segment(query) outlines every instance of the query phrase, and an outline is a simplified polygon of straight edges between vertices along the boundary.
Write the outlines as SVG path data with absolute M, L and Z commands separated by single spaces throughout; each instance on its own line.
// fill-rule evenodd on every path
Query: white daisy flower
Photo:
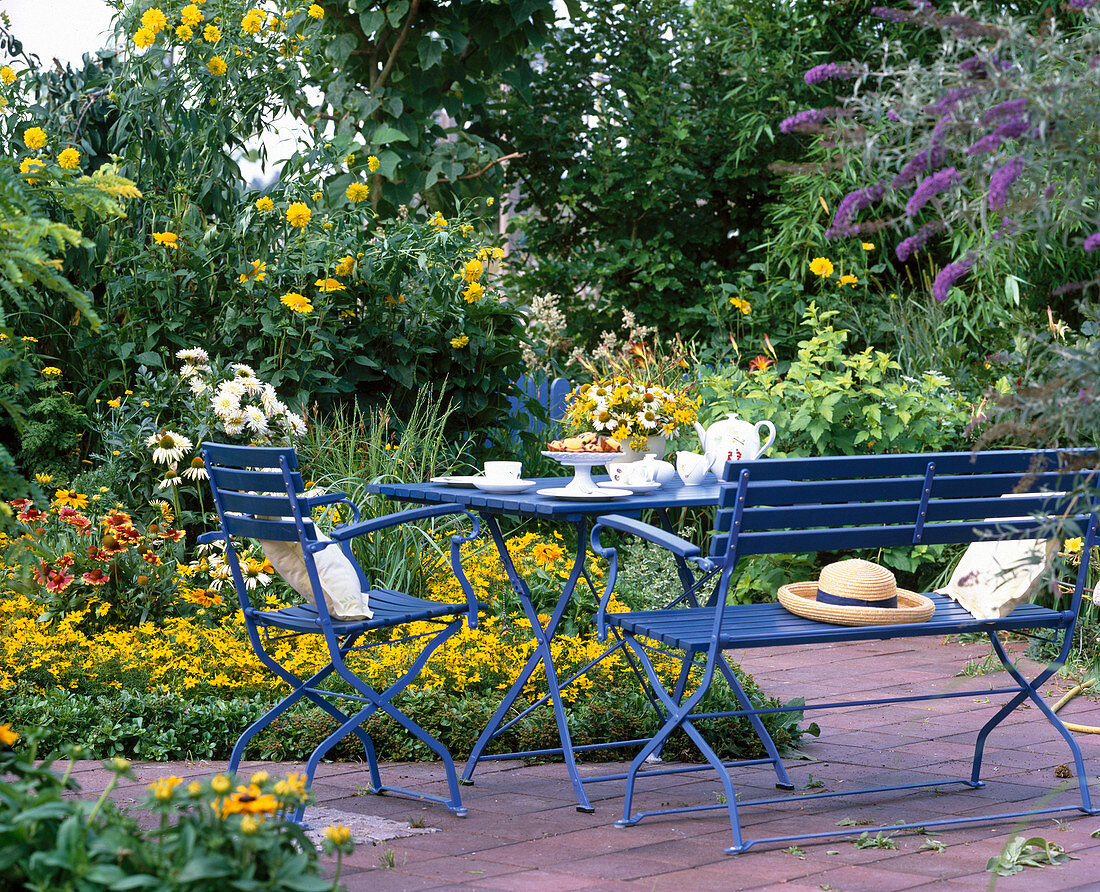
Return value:
M 183 469 L 182 476 L 185 478 L 194 481 L 207 480 L 209 477 L 205 464 L 201 456 L 196 456 L 191 461 L 187 468 Z
M 303 437 L 307 432 L 307 427 L 303 418 L 299 414 L 287 411 L 282 416 L 288 430 L 296 437 Z
M 200 348 L 195 347 L 178 350 L 176 358 L 190 364 L 195 365 L 204 364 L 209 361 L 209 357 L 206 351 Z
M 227 435 L 234 436 L 238 436 L 244 431 L 245 425 L 243 417 L 231 421 L 227 420 L 224 425 L 224 430 Z
M 146 442 L 147 446 L 155 447 L 153 454 L 153 463 L 171 464 L 180 460 L 186 452 L 190 452 L 194 445 L 187 437 L 172 431 L 164 430 L 147 438 Z
M 218 385 L 217 392 L 219 394 L 225 393 L 233 396 L 239 399 L 245 395 L 247 391 L 245 387 L 235 379 L 225 381 Z
M 240 413 L 240 406 L 239 397 L 228 393 L 216 393 L 212 401 L 212 406 L 213 410 L 218 417 L 227 421 L 232 417 Z
M 256 375 L 255 371 L 249 366 L 241 363 L 235 363 L 230 366 L 230 369 L 236 377 L 249 377 L 254 378 Z
M 208 383 L 200 376 L 195 376 L 190 378 L 188 385 L 191 392 L 196 395 L 201 395 L 209 389 Z
M 168 489 L 178 486 L 181 482 L 180 476 L 173 470 L 170 467 L 165 473 L 164 477 L 157 485 L 157 490 Z
M 264 385 L 259 379 L 253 376 L 240 376 L 236 379 L 236 383 L 240 384 L 249 395 L 256 395 L 262 393 Z
M 658 424 L 657 414 L 651 409 L 647 409 L 637 414 L 636 419 L 637 423 L 644 429 L 649 430 L 655 429 Z
M 244 413 L 247 425 L 250 429 L 257 433 L 267 433 L 268 429 L 267 417 L 261 407 L 257 406 L 249 406 L 244 409 Z
M 263 389 L 260 394 L 261 402 L 265 411 L 269 416 L 273 416 L 282 414 L 286 411 L 286 407 L 278 398 L 277 393 L 274 388 L 269 384 L 264 384 Z

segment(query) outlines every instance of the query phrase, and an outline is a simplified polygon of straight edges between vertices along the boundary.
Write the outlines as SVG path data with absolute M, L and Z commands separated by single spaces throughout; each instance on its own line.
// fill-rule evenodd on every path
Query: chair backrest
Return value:
M 301 495 L 305 489 L 294 448 L 287 447 L 261 447 L 203 443 L 201 449 L 223 531 L 230 536 L 245 536 L 258 539 L 296 542 L 300 540 L 298 521 L 302 522 L 306 539 L 315 539 L 317 534 L 309 515 L 302 516 L 296 497 Z
M 1042 516 L 1055 516 L 1077 528 L 1082 537 L 1089 528 L 1094 500 L 1085 491 L 1100 485 L 1100 453 L 1089 451 L 1006 450 L 980 452 L 773 459 L 727 463 L 720 477 L 721 495 L 710 545 L 711 556 L 729 564 L 745 554 L 796 553 L 923 544 L 966 543 L 984 539 L 1038 538 L 1049 531 Z

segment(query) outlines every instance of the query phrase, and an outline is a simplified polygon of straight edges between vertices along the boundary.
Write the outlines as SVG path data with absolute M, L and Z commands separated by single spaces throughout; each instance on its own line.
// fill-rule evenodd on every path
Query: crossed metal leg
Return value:
M 339 649 L 340 659 L 332 661 L 308 679 L 302 679 L 270 656 L 254 629 L 248 628 L 255 651 L 263 663 L 292 688 L 292 692 L 245 730 L 235 744 L 228 767 L 229 772 L 236 772 L 249 740 L 303 697 L 342 723 L 312 751 L 306 765 L 306 786 L 310 786 L 321 759 L 349 733 L 354 733 L 362 742 L 371 778 L 371 793 L 393 793 L 442 804 L 457 816 L 465 816 L 467 809 L 462 805 L 457 774 L 450 753 L 436 738 L 394 706 L 391 701 L 420 671 L 433 653 L 443 642 L 461 629 L 462 620 L 454 620 L 434 635 L 418 656 L 397 681 L 381 693 L 375 691 L 347 667 L 343 660 L 361 634 L 355 631 L 344 638 Z M 430 748 L 443 761 L 450 796 L 445 797 L 383 784 L 373 743 L 361 725 L 374 713 L 380 709 Z M 322 689 L 317 686 L 334 672 L 348 682 L 360 695 Z M 363 708 L 350 716 L 331 702 L 330 697 L 350 700 L 366 704 Z M 297 809 L 292 819 L 301 823 L 305 805 Z

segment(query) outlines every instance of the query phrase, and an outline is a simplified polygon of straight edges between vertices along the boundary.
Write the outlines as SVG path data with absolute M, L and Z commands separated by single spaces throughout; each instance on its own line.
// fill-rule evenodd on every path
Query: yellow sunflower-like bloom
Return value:
M 5 85 L 10 85 L 16 80 L 17 76 L 10 66 L 5 65 L 0 68 L 0 80 L 2 80 Z
M 462 274 L 463 279 L 467 282 L 477 282 L 480 278 L 484 268 L 482 262 L 476 259 L 467 262 L 464 266 Z
M 180 14 L 182 24 L 186 26 L 193 27 L 204 21 L 204 15 L 197 5 L 192 3 L 183 7 Z
M 258 33 L 262 30 L 264 21 L 262 14 L 259 10 L 253 9 L 243 16 L 241 23 L 241 29 L 243 33 L 252 34 Z
M 359 203 L 368 197 L 369 191 L 369 187 L 365 184 L 354 182 L 346 188 L 346 195 L 349 200 L 354 203 Z
M 175 29 L 175 33 L 178 39 L 183 42 L 189 41 L 193 38 L 194 33 L 191 27 L 182 23 Z
M 250 262 L 252 268 L 239 276 L 238 282 L 242 283 L 250 281 L 263 282 L 266 276 L 266 261 L 254 260 Z
M 21 161 L 19 169 L 21 174 L 25 174 L 33 172 L 44 167 L 44 162 L 40 159 L 32 158 L 28 158 Z M 27 182 L 33 185 L 39 181 L 34 178 L 28 178 Z
M 76 169 L 79 167 L 80 157 L 79 151 L 71 147 L 65 149 L 58 155 L 57 162 L 60 167 L 66 169 Z
M 213 76 L 220 77 L 226 74 L 227 68 L 225 61 L 219 56 L 213 56 L 207 61 L 206 65 L 209 71 Z
M 171 776 L 158 779 L 148 785 L 153 794 L 154 798 L 159 801 L 166 801 L 170 800 L 176 787 L 183 782 L 183 779 L 177 776 Z
M 353 270 L 355 263 L 355 258 L 349 254 L 337 261 L 335 268 L 335 273 L 340 276 L 350 276 Z
M 219 42 L 222 36 L 219 28 L 213 25 L 208 25 L 204 27 L 203 34 L 203 39 L 212 44 L 215 44 Z
M 289 205 L 286 215 L 287 221 L 293 226 L 297 228 L 303 228 L 308 224 L 311 218 L 312 214 L 308 206 L 300 202 L 296 202 Z
M 838 282 L 838 286 L 848 285 L 854 288 L 858 281 L 858 277 L 850 274 L 840 276 Z
M 61 369 L 53 366 L 47 366 L 42 368 L 41 372 L 44 376 L 51 377 L 61 376 Z
M 862 242 L 861 246 L 864 251 L 873 251 L 875 248 L 875 244 L 867 242 Z
M 149 30 L 155 34 L 157 34 L 167 26 L 167 19 L 164 13 L 159 9 L 154 7 L 147 10 L 142 14 L 141 21 L 142 27 Z
M 484 292 L 483 286 L 478 282 L 472 282 L 462 293 L 464 300 L 469 303 L 475 303 L 483 296 Z
M 316 20 L 320 20 L 324 18 L 325 12 L 323 8 L 315 3 L 309 6 L 307 12 L 310 17 Z
M 341 283 L 337 280 L 333 278 L 324 278 L 316 281 L 315 286 L 323 293 L 346 290 L 346 286 Z
M 367 167 L 370 172 L 376 172 L 380 166 L 380 162 L 379 158 L 373 155 L 369 155 L 367 161 Z
M 147 48 L 155 42 L 156 34 L 148 28 L 140 28 L 133 34 L 133 41 L 136 46 L 141 49 Z
M 450 339 L 450 346 L 455 349 L 460 349 L 467 346 L 469 342 L 469 337 L 464 334 Z
M 279 299 L 282 304 L 294 312 L 305 314 L 312 312 L 313 306 L 309 299 L 300 293 L 295 292 L 291 292 L 281 296 Z
M 10 747 L 20 739 L 20 735 L 12 730 L 10 723 L 5 723 L 0 726 L 0 744 Z
M 24 142 L 29 149 L 37 150 L 45 146 L 47 139 L 45 131 L 38 127 L 29 127 L 24 131 L 23 138 Z
M 274 206 L 273 200 L 266 196 L 264 196 L 256 200 L 255 206 L 258 211 L 265 213 L 271 211 Z
M 810 264 L 810 272 L 824 278 L 830 277 L 835 269 L 831 261 L 824 257 L 815 257 Z
M 178 248 L 178 234 L 169 231 L 163 232 L 153 232 L 152 237 L 159 246 L 170 248 Z
M 349 828 L 341 824 L 337 823 L 326 827 L 323 832 L 324 837 L 330 842 L 337 846 L 345 845 L 350 838 L 351 832 Z
M 449 222 L 437 211 L 428 221 L 429 225 L 433 226 L 436 230 L 440 230 L 449 226 Z

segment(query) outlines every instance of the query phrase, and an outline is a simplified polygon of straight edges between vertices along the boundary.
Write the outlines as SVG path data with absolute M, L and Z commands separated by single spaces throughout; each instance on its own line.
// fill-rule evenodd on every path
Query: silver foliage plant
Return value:
M 1037 22 L 1004 16 L 988 22 L 957 7 L 942 12 L 926 0 L 913 0 L 909 9 L 875 7 L 874 14 L 885 21 L 938 32 L 941 44 L 934 60 L 921 64 L 911 59 L 906 43 L 886 38 L 880 66 L 818 65 L 804 75 L 808 84 L 834 83 L 846 91 L 829 106 L 800 112 L 782 121 L 781 131 L 815 133 L 861 171 L 863 186 L 847 194 L 836 208 L 827 235 L 832 238 L 866 237 L 884 230 L 896 231 L 895 256 L 903 263 L 942 239 L 958 254 L 937 273 L 932 294 L 939 301 L 994 249 L 1030 237 L 1040 249 L 1091 253 L 1100 261 L 1100 5 L 1096 0 L 1070 0 L 1059 13 Z M 1099 269 L 1089 280 L 1061 284 L 1059 292 L 1096 290 L 1100 285 Z

